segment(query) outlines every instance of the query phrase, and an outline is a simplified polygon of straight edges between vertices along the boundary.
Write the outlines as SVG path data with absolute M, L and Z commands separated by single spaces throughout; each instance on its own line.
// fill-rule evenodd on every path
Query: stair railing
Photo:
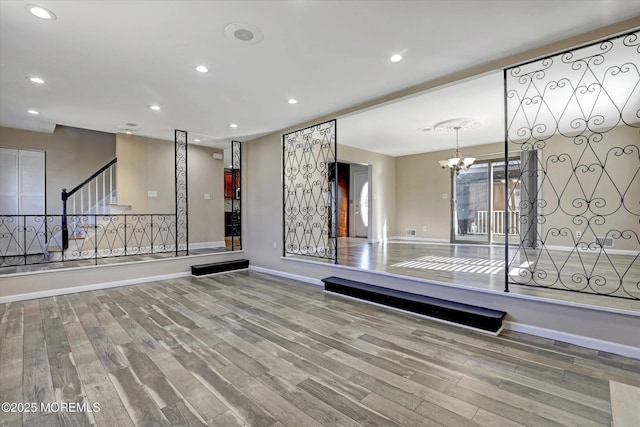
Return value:
M 89 213 L 93 210 L 95 214 L 107 214 L 107 204 L 114 203 L 114 194 L 116 178 L 116 170 L 117 158 L 115 158 L 94 173 L 80 184 L 69 191 L 63 187 L 62 192 L 62 217 L 61 221 L 62 241 L 63 249 L 68 249 L 69 241 L 68 219 L 67 216 L 71 209 L 71 215 L 75 215 Z M 87 208 L 85 211 L 85 194 Z

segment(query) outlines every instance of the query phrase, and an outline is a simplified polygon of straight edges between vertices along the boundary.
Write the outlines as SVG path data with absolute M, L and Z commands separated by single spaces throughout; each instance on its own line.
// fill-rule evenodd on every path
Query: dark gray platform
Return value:
M 502 327 L 502 323 L 507 312 L 436 298 L 405 292 L 332 276 L 321 280 L 325 283 L 325 291 L 353 297 L 423 315 L 467 326 L 494 333 L 498 333 Z
M 191 274 L 194 276 L 198 276 L 229 271 L 248 268 L 249 264 L 249 260 L 243 259 L 238 259 L 240 260 L 235 260 L 218 262 L 205 264 L 195 265 L 191 266 Z

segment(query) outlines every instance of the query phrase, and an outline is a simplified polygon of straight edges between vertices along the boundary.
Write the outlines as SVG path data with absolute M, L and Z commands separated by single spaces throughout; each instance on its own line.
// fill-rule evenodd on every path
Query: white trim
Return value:
M 287 278 L 319 286 L 324 286 L 324 284 L 321 280 L 312 278 L 305 276 L 289 273 L 284 272 L 250 265 L 249 270 L 255 271 L 261 273 L 269 274 L 273 275 Z
M 215 248 L 224 247 L 226 246 L 225 241 L 212 241 L 212 242 L 190 243 L 189 244 L 189 249 L 196 249 Z
M 392 241 L 403 241 L 398 243 L 403 243 L 407 241 L 410 242 L 417 242 L 440 243 L 445 243 L 450 244 L 450 239 L 431 238 L 400 236 L 392 236 L 387 238 L 387 243 L 395 243 Z
M 535 326 L 523 324 L 511 321 L 504 321 L 504 325 L 505 329 L 537 336 L 569 343 L 589 348 L 616 354 L 637 359 L 640 359 L 640 348 L 627 345 L 593 338 L 550 329 L 543 328 Z
M 26 300 L 34 299 L 80 292 L 90 291 L 130 285 L 142 283 L 180 278 L 189 276 L 190 272 L 180 272 L 156 276 L 135 278 L 111 282 L 107 282 L 95 284 L 64 288 L 53 289 L 44 291 L 40 291 L 14 295 L 4 297 L 0 297 L 0 304 L 5 303 Z
M 373 302 L 363 299 L 325 290 L 325 293 L 372 305 L 415 316 L 441 323 L 458 327 L 492 336 L 498 336 L 503 330 L 505 326 L 501 326 L 498 331 L 494 332 L 462 324 L 441 319 L 406 310 L 383 304 Z

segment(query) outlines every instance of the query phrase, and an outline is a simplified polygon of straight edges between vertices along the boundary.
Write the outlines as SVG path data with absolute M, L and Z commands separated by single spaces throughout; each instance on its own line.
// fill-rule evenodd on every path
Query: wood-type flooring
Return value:
M 634 311 L 640 311 L 640 289 L 637 282 L 640 277 L 640 258 L 636 255 L 612 255 L 602 256 L 581 253 L 579 257 L 569 252 L 557 251 L 547 251 L 542 254 L 525 254 L 519 250 L 510 256 L 510 271 L 513 279 L 517 278 L 520 266 L 540 257 L 535 267 L 540 270 L 533 281 L 530 274 L 518 281 L 536 286 L 525 286 L 514 283 L 509 284 L 510 293 Z M 338 264 L 355 268 L 413 277 L 435 282 L 479 288 L 502 292 L 505 287 L 505 250 L 503 246 L 446 244 L 404 241 L 389 241 L 381 243 L 356 244 L 338 248 Z M 549 257 L 556 257 L 556 265 L 549 264 Z M 306 257 L 291 257 L 304 261 Z M 562 273 L 558 281 L 558 268 Z M 587 275 L 591 279 L 587 287 Z
M 35 412 L 0 412 L 1 426 L 204 426 L 309 427 L 318 426 L 611 426 L 610 382 L 640 388 L 640 361 L 510 331 L 494 337 L 324 293 L 320 287 L 249 271 L 243 271 L 198 278 L 184 278 L 10 303 L 0 305 L 0 401 L 35 404 Z M 67 411 L 51 406 L 52 402 L 68 402 Z

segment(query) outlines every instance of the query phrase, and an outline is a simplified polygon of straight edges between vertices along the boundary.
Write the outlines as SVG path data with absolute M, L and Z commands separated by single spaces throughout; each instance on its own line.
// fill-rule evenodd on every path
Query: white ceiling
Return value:
M 460 118 L 470 118 L 480 123 L 480 127 L 459 131 L 460 147 L 504 141 L 504 106 L 503 73 L 499 71 L 413 96 L 338 119 L 338 135 L 340 143 L 393 156 L 398 156 L 449 149 L 453 152 L 455 148 L 455 134 L 432 131 L 435 124 L 446 120 Z
M 432 79 L 640 15 L 640 0 L 508 0 L 310 1 L 168 1 L 40 1 L 0 0 L 0 126 L 51 132 L 59 124 L 114 133 L 128 122 L 137 124 L 139 135 L 172 140 L 174 128 L 181 129 L 219 141 L 231 138 L 245 140 L 325 115 Z M 424 133 L 415 130 L 449 118 L 470 116 L 483 122 L 474 138 L 492 140 L 499 121 L 491 114 L 499 101 L 489 90 L 497 75 L 488 76 L 427 95 L 433 99 L 416 97 L 389 109 L 395 122 L 407 121 L 382 138 L 372 138 L 346 127 L 349 119 L 365 130 L 368 123 L 382 123 L 382 110 L 341 119 L 339 142 L 393 155 L 434 149 L 440 142 L 431 139 L 425 147 Z M 264 34 L 264 41 L 255 45 L 226 38 L 224 28 L 235 21 L 256 25 Z M 29 15 L 25 6 L 33 2 L 56 13 L 57 21 L 44 21 Z M 401 63 L 391 63 L 387 58 L 398 51 L 406 57 Z M 24 77 L 34 75 L 44 78 L 47 84 L 35 85 Z M 193 69 L 203 63 L 211 72 L 202 75 Z M 146 107 L 158 103 L 163 109 L 155 113 Z M 41 112 L 37 117 L 25 113 L 30 107 Z M 294 96 L 300 103 L 291 106 L 285 101 Z M 450 148 L 450 134 L 441 143 Z M 420 145 L 403 147 L 411 139 Z M 467 136 L 461 132 L 462 147 Z M 239 123 L 235 130 L 228 123 Z

